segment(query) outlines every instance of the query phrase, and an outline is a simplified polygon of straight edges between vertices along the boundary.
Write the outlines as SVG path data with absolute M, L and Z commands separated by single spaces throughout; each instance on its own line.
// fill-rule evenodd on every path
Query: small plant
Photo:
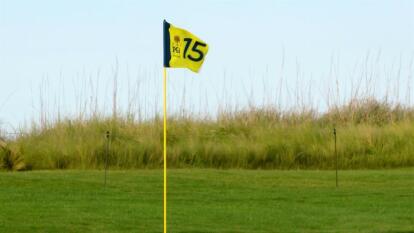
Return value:
M 4 169 L 12 171 L 19 171 L 24 170 L 26 169 L 26 165 L 23 158 L 21 154 L 17 153 L 8 147 L 6 143 L 0 139 L 0 146 L 1 150 L 0 155 L 0 169 Z

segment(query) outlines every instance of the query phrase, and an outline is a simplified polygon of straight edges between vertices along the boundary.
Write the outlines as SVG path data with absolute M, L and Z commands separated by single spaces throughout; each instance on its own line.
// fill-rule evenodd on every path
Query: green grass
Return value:
M 414 232 L 414 167 L 397 170 L 358 170 L 340 171 L 339 188 L 335 188 L 335 173 L 331 171 L 303 171 L 245 170 L 173 169 L 169 171 L 169 203 L 168 207 L 169 232 L 243 232 L 247 233 L 278 232 Z M 109 171 L 108 188 L 103 187 L 104 171 L 59 170 L 57 171 L 36 171 L 16 173 L 0 172 L 0 232 L 162 232 L 162 170 Z

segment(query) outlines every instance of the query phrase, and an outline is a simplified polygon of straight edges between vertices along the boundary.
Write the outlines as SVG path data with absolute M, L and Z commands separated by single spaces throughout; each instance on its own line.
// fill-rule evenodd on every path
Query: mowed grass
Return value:
M 377 170 L 339 171 L 339 188 L 335 188 L 335 171 L 320 171 L 230 170 L 190 169 L 169 170 L 168 176 L 168 212 L 169 232 L 291 232 L 414 232 L 414 167 L 398 170 Z M 107 188 L 103 187 L 104 175 L 103 171 L 57 170 L 55 171 L 33 171 L 20 173 L 0 172 L 0 232 L 162 232 L 163 213 L 162 204 L 162 170 L 109 171 Z

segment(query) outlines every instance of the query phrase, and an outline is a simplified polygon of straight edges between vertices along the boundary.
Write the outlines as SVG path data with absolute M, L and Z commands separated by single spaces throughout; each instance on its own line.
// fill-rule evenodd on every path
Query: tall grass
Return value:
M 400 85 L 390 85 L 388 77 L 393 74 L 401 81 L 401 65 L 395 73 L 387 72 L 383 95 L 379 97 L 376 93 L 375 81 L 379 79 L 378 64 L 366 58 L 360 66 L 362 70 L 351 75 L 350 88 L 341 88 L 341 83 L 338 78 L 337 64 L 333 61 L 328 78 L 334 82 L 324 94 L 325 108 L 316 103 L 312 78 L 305 82 L 300 82 L 305 77 L 297 63 L 297 84 L 304 83 L 309 86 L 297 86 L 294 90 L 287 84 L 283 64 L 275 92 L 268 90 L 269 85 L 263 80 L 262 103 L 258 103 L 253 90 L 243 92 L 247 99 L 247 104 L 234 103 L 233 99 L 241 99 L 229 95 L 231 87 L 223 81 L 223 96 L 216 92 L 219 103 L 216 114 L 208 114 L 209 100 L 206 93 L 205 100 L 187 101 L 186 85 L 180 89 L 182 93 L 173 93 L 175 100 L 182 104 L 179 109 L 170 113 L 168 131 L 168 167 L 238 168 L 257 169 L 333 169 L 335 164 L 333 149 L 333 127 L 338 131 L 338 143 L 339 165 L 341 169 L 371 168 L 385 168 L 414 166 L 414 109 L 411 103 L 412 61 L 409 63 L 406 81 L 405 102 L 401 101 Z M 162 117 L 159 112 L 161 106 L 158 102 L 161 96 L 159 92 L 155 93 L 156 101 L 148 97 L 147 87 L 143 86 L 139 79 L 132 85 L 128 74 L 128 91 L 119 86 L 119 70 L 118 62 L 113 69 L 111 80 L 113 84 L 111 96 L 112 112 L 99 110 L 99 82 L 94 83 L 93 79 L 99 80 L 99 73 L 94 77 L 90 77 L 77 89 L 81 90 L 76 95 L 76 114 L 64 116 L 60 105 L 62 96 L 57 97 L 55 111 L 50 111 L 50 101 L 43 85 L 40 89 L 39 119 L 32 122 L 31 126 L 20 129 L 17 136 L 9 139 L 8 143 L 22 155 L 27 169 L 76 169 L 103 168 L 106 149 L 106 131 L 110 131 L 109 167 L 114 168 L 162 168 Z M 122 101 L 121 93 L 126 93 L 127 109 L 122 109 L 118 103 Z M 199 111 L 185 103 L 198 103 Z M 154 79 L 160 75 L 154 73 Z M 109 109 L 104 103 L 103 109 Z
M 338 150 L 341 169 L 370 168 L 384 168 L 414 166 L 414 110 L 391 106 L 371 100 L 372 101 L 362 101 L 357 105 L 349 104 L 337 111 L 319 115 L 313 112 L 295 113 L 278 112 L 273 109 L 251 109 L 237 112 L 220 114 L 216 119 L 202 119 L 187 117 L 173 117 L 169 118 L 168 139 L 168 163 L 170 167 L 240 168 L 259 169 L 334 169 L 333 140 L 332 130 L 335 124 L 338 134 Z M 35 127 L 10 143 L 19 148 L 27 167 L 35 169 L 102 168 L 104 164 L 106 139 L 105 132 L 111 128 L 111 144 L 109 156 L 109 165 L 113 168 L 162 168 L 162 122 L 160 118 L 138 122 L 131 121 L 128 117 L 117 116 L 116 121 L 112 118 L 94 118 L 78 120 L 63 120 L 47 128 Z M 355 107 L 349 111 L 350 106 Z

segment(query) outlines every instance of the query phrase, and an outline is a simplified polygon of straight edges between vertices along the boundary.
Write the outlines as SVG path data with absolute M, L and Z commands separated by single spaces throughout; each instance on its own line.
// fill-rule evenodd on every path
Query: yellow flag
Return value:
M 164 67 L 179 68 L 187 68 L 195 72 L 199 71 L 204 61 L 206 55 L 208 51 L 208 45 L 200 39 L 188 31 L 174 26 L 170 24 L 164 20 L 163 26 L 164 34 Z

